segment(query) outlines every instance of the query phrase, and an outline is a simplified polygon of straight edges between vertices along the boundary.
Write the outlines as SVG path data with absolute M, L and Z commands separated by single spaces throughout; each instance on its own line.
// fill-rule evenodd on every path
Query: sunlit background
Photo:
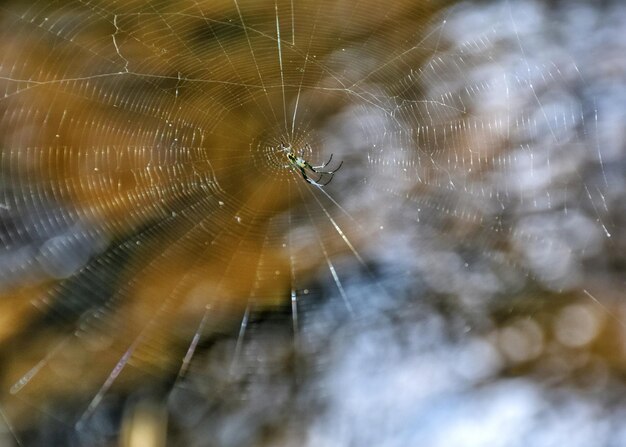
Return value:
M 0 446 L 556 446 L 626 446 L 626 303 L 624 299 L 626 248 L 626 42 L 626 5 L 619 1 L 451 1 L 297 0 L 5 1 L 0 7 Z M 313 166 L 328 166 L 303 172 L 289 162 L 284 146 Z

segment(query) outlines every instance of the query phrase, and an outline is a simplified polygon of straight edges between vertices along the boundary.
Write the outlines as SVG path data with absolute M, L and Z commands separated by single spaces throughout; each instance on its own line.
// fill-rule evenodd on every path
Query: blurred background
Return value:
M 351 0 L 9 1 L 0 4 L 0 446 L 555 446 L 625 446 L 626 303 L 624 299 L 626 231 L 626 141 L 624 130 L 626 95 L 625 5 L 619 1 L 397 1 Z M 324 186 L 308 183 L 288 161 L 281 142 L 315 166 L 341 167 Z

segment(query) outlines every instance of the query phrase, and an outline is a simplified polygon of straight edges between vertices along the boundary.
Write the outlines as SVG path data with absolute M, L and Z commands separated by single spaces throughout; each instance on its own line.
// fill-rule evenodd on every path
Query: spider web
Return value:
M 34 408 L 82 430 L 110 395 L 149 377 L 173 376 L 175 386 L 205 377 L 195 360 L 203 341 L 218 334 L 235 334 L 228 355 L 232 371 L 237 372 L 255 315 L 268 311 L 287 312 L 294 346 L 304 343 L 301 327 L 309 308 L 330 300 L 334 314 L 357 320 L 385 308 L 399 308 L 427 293 L 457 297 L 475 312 L 534 287 L 591 298 L 609 314 L 582 277 L 588 263 L 597 261 L 615 231 L 607 193 L 614 181 L 605 165 L 598 135 L 598 112 L 574 57 L 559 44 L 543 48 L 538 5 L 526 10 L 504 2 L 492 8 L 497 20 L 485 25 L 465 6 L 451 8 L 429 2 L 245 1 L 98 1 L 40 2 L 3 6 L 0 69 L 2 272 L 3 305 L 13 321 L 6 331 L 4 388 L 15 408 Z M 280 142 L 290 143 L 298 155 L 317 166 L 330 158 L 344 164 L 326 188 L 309 185 L 288 164 Z M 58 413 L 51 401 L 71 392 L 79 412 Z

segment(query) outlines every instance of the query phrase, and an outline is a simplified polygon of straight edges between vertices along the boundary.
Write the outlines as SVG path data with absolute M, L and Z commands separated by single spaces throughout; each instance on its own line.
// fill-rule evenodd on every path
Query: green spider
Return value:
M 299 172 L 308 183 L 318 186 L 327 186 L 332 180 L 335 172 L 341 168 L 343 162 L 342 160 L 336 169 L 325 171 L 324 168 L 329 165 L 333 157 L 333 153 L 327 162 L 320 166 L 313 166 L 308 161 L 301 157 L 296 155 L 291 146 L 281 142 L 280 149 L 285 152 L 289 163 L 287 166 Z M 320 183 L 325 174 L 329 176 L 328 181 Z M 313 179 L 309 174 L 318 174 L 317 180 Z M 304 148 L 310 150 L 310 146 L 307 144 Z

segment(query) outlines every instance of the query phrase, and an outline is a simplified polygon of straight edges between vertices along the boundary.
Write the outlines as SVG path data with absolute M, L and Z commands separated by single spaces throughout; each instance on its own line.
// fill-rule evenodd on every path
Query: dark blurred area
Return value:
M 182 1 L 2 2 L 0 13 L 0 446 L 495 446 L 624 446 L 626 308 L 623 294 L 626 238 L 626 139 L 624 133 L 626 94 L 626 7 L 622 2 L 484 1 L 244 1 L 187 0 Z M 317 167 L 332 157 L 341 167 L 326 187 L 307 183 L 279 149 L 282 142 Z

